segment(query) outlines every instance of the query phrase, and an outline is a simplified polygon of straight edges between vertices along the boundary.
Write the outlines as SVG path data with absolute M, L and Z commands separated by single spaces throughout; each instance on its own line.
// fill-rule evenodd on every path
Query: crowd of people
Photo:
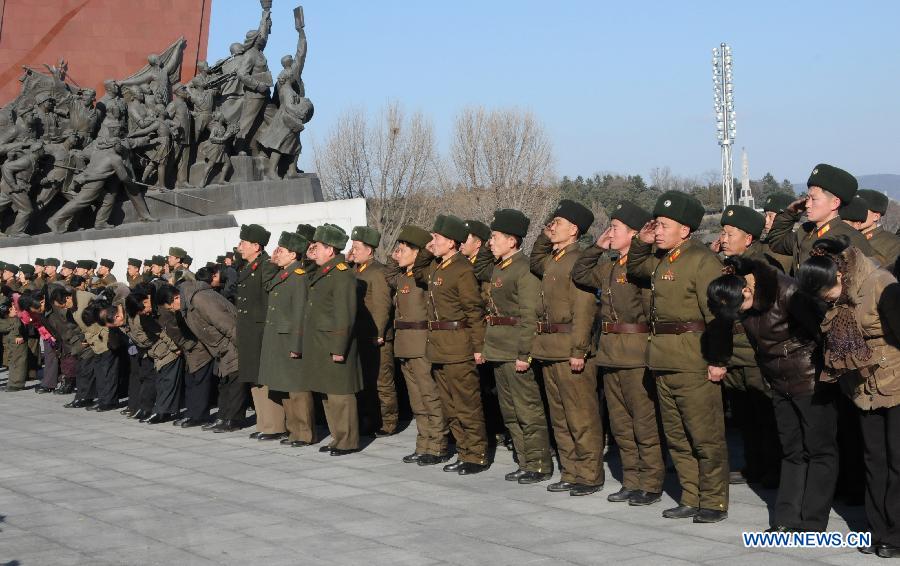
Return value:
M 260 225 L 242 225 L 237 248 L 193 273 L 187 251 L 173 246 L 167 256 L 129 260 L 127 282 L 115 282 L 110 261 L 41 259 L 32 265 L 2 265 L 4 299 L 0 322 L 10 391 L 21 390 L 30 374 L 43 365 L 37 393 L 75 393 L 67 407 L 110 412 L 127 396 L 122 414 L 149 424 L 166 422 L 221 433 L 244 428 L 250 401 L 257 417 L 251 438 L 300 448 L 318 444 L 317 412 L 320 400 L 331 439 L 318 450 L 340 457 L 359 451 L 361 435 L 395 435 L 399 424 L 398 378 L 402 375 L 417 433 L 414 449 L 401 461 L 466 476 L 489 468 L 496 436 L 506 438 L 517 465 L 504 479 L 524 485 L 548 482 L 547 491 L 585 497 L 604 488 L 605 414 L 621 459 L 622 487 L 607 500 L 640 507 L 660 502 L 666 470 L 666 446 L 682 489 L 677 506 L 662 511 L 664 517 L 711 524 L 727 518 L 730 484 L 748 482 L 779 488 L 770 531 L 825 531 L 836 488 L 862 493 L 874 543 L 860 551 L 884 557 L 900 557 L 900 289 L 894 271 L 900 239 L 879 226 L 890 200 L 878 191 L 859 191 L 853 175 L 824 163 L 813 169 L 804 198 L 770 197 L 762 214 L 745 206 L 728 206 L 721 215 L 721 235 L 710 245 L 696 237 L 706 211 L 694 197 L 674 190 L 661 195 L 651 212 L 625 200 L 609 211 L 610 226 L 586 248 L 579 242 L 596 220 L 588 207 L 570 200 L 560 201 L 527 256 L 521 248 L 531 220 L 513 208 L 496 211 L 490 224 L 439 214 L 430 230 L 404 225 L 385 264 L 374 259 L 382 238 L 372 227 L 304 226 L 281 234 L 271 256 L 266 253 L 271 234 Z M 745 468 L 731 471 L 725 435 L 726 407 L 741 429 Z

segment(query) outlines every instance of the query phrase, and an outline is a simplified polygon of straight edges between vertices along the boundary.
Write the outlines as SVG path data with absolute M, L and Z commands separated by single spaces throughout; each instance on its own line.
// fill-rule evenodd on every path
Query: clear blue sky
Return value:
M 803 183 L 812 166 L 822 160 L 844 167 L 856 175 L 900 172 L 900 2 L 755 0 L 741 2 L 657 1 L 630 2 L 594 1 L 369 1 L 305 0 L 304 5 L 309 51 L 304 78 L 308 95 L 315 104 L 315 116 L 304 134 L 304 165 L 311 169 L 310 134 L 320 140 L 344 110 L 361 105 L 373 111 L 389 100 L 398 99 L 409 110 L 421 110 L 433 119 L 439 143 L 446 149 L 455 113 L 468 104 L 531 109 L 545 122 L 554 144 L 558 174 L 574 176 L 603 171 L 647 174 L 654 166 L 670 166 L 677 175 L 697 175 L 720 167 L 712 105 L 711 49 L 724 40 L 732 46 L 734 57 L 735 103 L 738 119 L 736 171 L 740 170 L 739 147 L 747 147 L 753 179 L 770 170 L 776 177 Z M 229 45 L 257 26 L 260 10 L 256 0 L 213 0 L 209 60 L 226 56 Z M 266 51 L 274 76 L 280 71 L 279 57 L 294 51 L 293 0 L 274 0 L 272 36 Z

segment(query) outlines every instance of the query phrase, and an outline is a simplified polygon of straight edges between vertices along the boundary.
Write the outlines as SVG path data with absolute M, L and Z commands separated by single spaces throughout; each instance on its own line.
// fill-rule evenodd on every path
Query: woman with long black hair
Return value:
M 782 453 L 779 487 L 770 531 L 824 531 L 827 526 L 838 471 L 836 438 L 837 414 L 835 404 L 836 386 L 819 381 L 822 363 L 818 342 L 820 309 L 797 292 L 797 282 L 765 262 L 742 257 L 733 257 L 725 259 L 725 274 L 712 281 L 707 290 L 710 309 L 717 317 L 708 327 L 703 339 L 708 360 L 730 359 L 734 326 L 741 323 L 753 347 L 759 367 L 773 394 L 772 400 Z
M 804 292 L 825 302 L 827 309 L 821 325 L 824 337 L 825 370 L 858 408 L 863 440 L 863 456 L 866 469 L 866 510 L 874 545 L 860 550 L 866 553 L 876 553 L 881 557 L 900 557 L 900 286 L 893 275 L 865 256 L 844 237 L 832 239 L 821 239 L 814 244 L 812 257 L 802 264 L 798 273 L 799 285 Z

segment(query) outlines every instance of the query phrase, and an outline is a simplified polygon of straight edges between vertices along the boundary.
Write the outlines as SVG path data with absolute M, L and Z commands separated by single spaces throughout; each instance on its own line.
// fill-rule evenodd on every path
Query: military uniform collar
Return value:
M 442 260 L 438 267 L 440 269 L 445 269 L 455 262 L 461 257 L 465 257 L 462 253 L 457 252 L 450 257 Z M 465 259 L 468 261 L 468 258 Z
M 867 240 L 871 240 L 874 236 L 876 232 L 880 229 L 880 225 L 876 223 L 861 232 Z
M 500 261 L 498 265 L 499 269 L 504 270 L 520 258 L 524 258 L 524 256 L 521 252 L 521 250 L 516 250 L 512 255 L 505 259 Z
M 331 272 L 332 270 L 336 269 L 340 271 L 345 271 L 348 267 L 345 258 L 344 254 L 336 254 L 335 257 L 330 260 L 325 264 L 321 266 L 319 273 L 324 276 Z
M 817 238 L 821 238 L 827 233 L 834 228 L 834 223 L 842 223 L 843 221 L 840 216 L 836 216 L 819 227 L 815 227 L 813 230 Z

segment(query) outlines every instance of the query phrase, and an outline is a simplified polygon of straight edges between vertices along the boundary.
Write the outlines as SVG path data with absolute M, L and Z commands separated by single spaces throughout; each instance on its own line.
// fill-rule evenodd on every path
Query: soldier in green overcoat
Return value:
M 862 225 L 860 230 L 875 251 L 879 253 L 885 260 L 884 268 L 892 270 L 897 259 L 900 254 L 900 237 L 885 230 L 880 225 L 881 220 L 886 213 L 890 200 L 884 193 L 870 189 L 863 189 L 858 192 L 858 196 L 866 203 L 868 211 L 866 219 Z

